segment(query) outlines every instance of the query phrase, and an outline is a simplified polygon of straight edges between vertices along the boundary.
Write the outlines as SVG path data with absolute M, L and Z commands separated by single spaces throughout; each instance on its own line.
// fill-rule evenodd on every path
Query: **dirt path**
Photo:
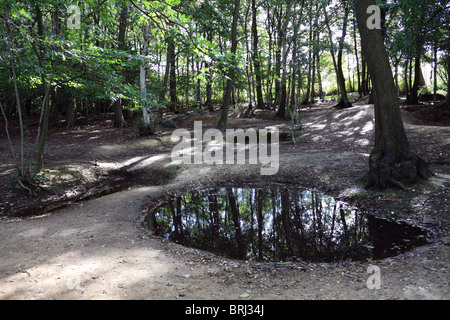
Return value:
M 83 153 L 83 160 L 95 161 L 96 170 L 87 165 L 86 169 L 105 171 L 121 168 L 137 181 L 135 187 L 93 200 L 73 203 L 66 208 L 38 217 L 23 219 L 14 218 L 2 219 L 0 225 L 0 299 L 265 299 L 449 299 L 448 283 L 449 273 L 448 269 L 450 240 L 448 236 L 450 169 L 444 162 L 448 159 L 449 132 L 447 127 L 436 128 L 408 126 L 407 130 L 413 145 L 423 152 L 433 149 L 429 159 L 438 175 L 428 183 L 414 186 L 409 193 L 397 191 L 375 192 L 362 191 L 356 179 L 365 173 L 372 132 L 370 108 L 357 107 L 351 110 L 337 112 L 318 110 L 305 114 L 305 131 L 300 144 L 283 143 L 281 147 L 280 171 L 277 175 L 263 180 L 291 183 L 316 188 L 355 203 L 380 215 L 385 211 L 394 212 L 399 219 L 409 219 L 432 229 L 436 235 L 433 243 L 396 257 L 365 263 L 312 264 L 306 263 L 279 264 L 238 261 L 226 259 L 204 252 L 183 247 L 149 235 L 141 226 L 145 205 L 160 198 L 168 192 L 181 192 L 189 187 L 227 181 L 261 182 L 258 166 L 165 166 L 171 162 L 167 155 L 170 148 L 159 145 L 148 146 L 149 139 L 124 139 L 112 143 L 102 142 L 103 148 L 97 148 L 93 157 Z M 369 264 L 380 267 L 381 289 L 368 290 L 366 282 L 370 275 L 367 271 Z M 162 177 L 141 177 L 155 173 L 155 167 L 173 172 L 157 187 L 155 182 Z M 54 150 L 58 149 L 58 163 L 63 164 L 70 155 L 53 145 Z M 146 180 L 150 186 L 138 187 Z M 93 145 L 85 145 L 86 150 L 91 150 Z M 73 148 L 79 150 L 80 145 L 74 144 Z

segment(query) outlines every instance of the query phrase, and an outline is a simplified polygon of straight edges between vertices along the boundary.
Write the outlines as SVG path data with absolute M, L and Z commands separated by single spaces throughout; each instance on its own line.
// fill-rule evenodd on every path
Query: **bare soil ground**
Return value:
M 366 173 L 373 135 L 373 106 L 357 105 L 350 109 L 337 111 L 324 104 L 302 111 L 304 129 L 297 145 L 285 140 L 280 143 L 280 169 L 276 176 L 260 176 L 260 165 L 224 166 L 190 165 L 171 165 L 170 153 L 173 144 L 170 140 L 170 128 L 156 137 L 138 137 L 133 127 L 121 130 L 115 129 L 103 118 L 74 129 L 52 128 L 46 148 L 45 176 L 50 192 L 33 197 L 9 184 L 12 164 L 5 135 L 0 136 L 0 211 L 0 299 L 320 299 L 449 299 L 448 282 L 449 278 L 450 152 L 450 131 L 448 125 L 435 126 L 426 121 L 412 117 L 409 111 L 403 110 L 406 129 L 413 149 L 429 161 L 436 176 L 426 182 L 411 186 L 409 192 L 390 190 L 383 192 L 362 190 L 361 178 Z M 167 195 L 206 185 L 233 181 L 262 183 L 279 182 L 321 190 L 381 216 L 389 216 L 428 228 L 433 234 L 430 244 L 393 258 L 368 262 L 346 262 L 325 264 L 299 263 L 281 264 L 231 260 L 169 242 L 149 234 L 141 225 L 148 207 L 164 200 Z M 290 121 L 271 120 L 262 112 L 253 119 L 239 118 L 237 110 L 230 121 L 231 128 L 260 128 L 277 125 L 282 131 L 290 131 Z M 218 114 L 180 115 L 174 118 L 179 127 L 192 128 L 194 120 L 202 120 L 205 127 L 215 125 Z M 369 290 L 366 286 L 368 265 L 377 265 L 381 271 L 381 289 Z

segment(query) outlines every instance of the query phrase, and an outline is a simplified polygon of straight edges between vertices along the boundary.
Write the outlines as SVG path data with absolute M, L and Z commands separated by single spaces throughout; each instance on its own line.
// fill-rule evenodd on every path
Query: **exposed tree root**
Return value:
M 349 108 L 353 107 L 351 103 L 347 101 L 347 102 L 346 104 L 342 98 L 339 103 L 332 107 L 335 109 L 339 109 L 337 110 L 342 109 Z
M 33 195 L 34 194 L 32 190 L 24 185 L 20 178 L 19 179 L 18 177 L 17 182 L 20 186 L 28 191 L 30 195 Z
M 365 187 L 367 189 L 386 189 L 388 185 L 407 191 L 405 183 L 410 184 L 416 183 L 420 180 L 427 180 L 430 176 L 434 175 L 426 161 L 414 153 L 409 151 L 404 157 L 395 157 L 395 153 L 392 151 L 387 151 L 377 160 L 373 160 L 374 156 L 371 156 L 370 164 L 370 169 L 367 183 Z
M 47 191 L 47 190 L 34 182 L 32 180 L 30 177 L 17 177 L 15 180 L 20 188 L 27 190 L 27 192 L 31 195 L 36 195 L 40 192 L 38 191 Z

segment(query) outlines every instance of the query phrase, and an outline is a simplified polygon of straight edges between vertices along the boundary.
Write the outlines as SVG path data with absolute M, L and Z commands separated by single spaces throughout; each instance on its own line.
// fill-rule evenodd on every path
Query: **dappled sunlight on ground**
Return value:
M 0 292 L 0 299 L 130 299 L 134 297 L 133 290 L 134 286 L 144 286 L 149 290 L 157 290 L 158 280 L 171 269 L 159 260 L 159 251 L 149 248 L 126 249 L 122 248 L 104 248 L 98 248 L 98 252 L 90 255 L 78 250 L 71 250 L 48 260 L 48 262 L 35 265 L 29 268 L 22 269 L 13 274 L 1 279 Z
M 130 231 L 134 223 L 134 219 L 123 212 L 134 212 L 136 206 L 130 204 L 127 198 L 118 194 L 110 196 L 110 203 L 116 203 L 115 209 L 105 209 L 101 203 L 94 201 L 72 207 L 71 217 L 76 219 L 69 219 L 65 210 L 39 218 L 27 220 L 28 228 L 19 220 L 0 225 L 1 234 L 5 235 L 2 240 L 0 255 L 5 258 L 0 263 L 0 299 L 122 299 L 133 298 L 133 287 L 144 286 L 149 290 L 162 284 L 159 279 L 173 270 L 160 251 L 151 246 L 142 246 L 142 237 Z
M 129 170 L 136 169 L 140 169 L 165 160 L 170 158 L 170 154 L 161 154 L 154 156 L 140 156 L 131 158 L 126 160 L 122 162 L 103 162 L 101 161 L 97 162 L 97 165 L 102 168 L 111 169 L 119 169 L 128 168 Z
M 358 105 L 346 110 L 342 110 L 338 112 L 333 113 L 321 110 L 310 112 L 316 116 L 305 115 L 306 119 L 304 123 L 305 130 L 303 136 L 306 140 L 310 139 L 317 144 L 317 148 L 327 148 L 331 150 L 337 147 L 341 148 L 342 144 L 332 143 L 338 139 L 342 141 L 344 145 L 348 145 L 348 150 L 358 147 L 367 147 L 371 145 L 374 120 L 373 119 L 373 105 Z

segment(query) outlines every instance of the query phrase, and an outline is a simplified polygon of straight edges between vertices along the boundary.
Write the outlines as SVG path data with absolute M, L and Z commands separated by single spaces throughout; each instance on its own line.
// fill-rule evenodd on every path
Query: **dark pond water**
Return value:
M 157 235 L 187 246 L 209 251 L 218 255 L 231 258 L 281 262 L 294 261 L 327 262 L 346 260 L 365 261 L 369 259 L 374 260 L 396 255 L 416 247 L 427 243 L 427 232 L 423 229 L 412 226 L 404 222 L 395 222 L 364 214 L 340 201 L 322 193 L 314 191 L 276 187 L 270 188 L 246 188 L 225 187 L 189 192 L 151 211 L 145 220 L 144 225 Z

